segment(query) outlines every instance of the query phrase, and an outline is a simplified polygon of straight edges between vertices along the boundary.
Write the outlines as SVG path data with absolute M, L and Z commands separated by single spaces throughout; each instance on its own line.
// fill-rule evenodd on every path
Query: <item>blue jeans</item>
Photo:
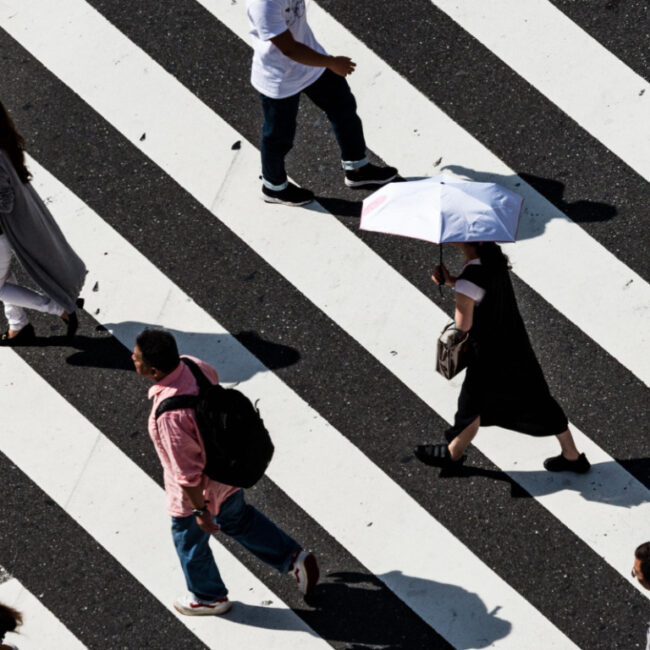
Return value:
M 356 112 L 356 101 L 345 79 L 327 69 L 317 80 L 298 94 L 282 99 L 274 99 L 260 94 L 263 109 L 264 121 L 261 145 L 262 169 L 264 184 L 271 189 L 279 190 L 286 187 L 287 179 L 284 162 L 285 157 L 293 145 L 296 129 L 296 122 L 301 92 L 305 93 L 314 103 L 326 113 L 339 146 L 344 169 L 355 169 L 364 165 L 368 162 L 362 124 Z
M 221 532 L 231 536 L 261 560 L 283 573 L 290 571 L 292 556 L 300 547 L 294 540 L 256 509 L 244 501 L 244 490 L 240 490 L 226 499 L 214 521 L 221 527 Z M 172 517 L 172 535 L 185 577 L 188 589 L 199 601 L 212 602 L 226 596 L 228 592 L 222 580 L 208 544 L 211 535 L 201 530 L 194 516 L 185 517 Z

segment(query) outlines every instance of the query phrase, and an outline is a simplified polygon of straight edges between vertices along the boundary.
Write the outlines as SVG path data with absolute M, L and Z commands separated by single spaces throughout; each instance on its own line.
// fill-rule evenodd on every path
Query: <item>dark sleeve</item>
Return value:
M 457 280 L 463 279 L 469 281 L 487 292 L 487 278 L 484 269 L 479 265 L 467 265 L 458 277 Z

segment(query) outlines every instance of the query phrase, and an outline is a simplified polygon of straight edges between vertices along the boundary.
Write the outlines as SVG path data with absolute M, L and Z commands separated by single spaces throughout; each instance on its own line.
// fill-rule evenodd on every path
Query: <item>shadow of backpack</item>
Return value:
M 228 485 L 246 488 L 252 487 L 264 475 L 273 455 L 274 447 L 258 410 L 248 398 L 238 390 L 211 383 L 196 363 L 183 356 L 180 360 L 190 369 L 199 387 L 199 395 L 177 395 L 163 400 L 155 411 L 156 420 L 166 411 L 193 407 L 206 452 L 206 464 L 204 472 L 209 478 Z

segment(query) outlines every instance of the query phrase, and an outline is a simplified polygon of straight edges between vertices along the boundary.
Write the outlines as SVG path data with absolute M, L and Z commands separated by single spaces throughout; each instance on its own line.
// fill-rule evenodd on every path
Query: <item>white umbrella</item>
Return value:
M 447 242 L 477 242 L 482 241 L 513 242 L 516 238 L 523 198 L 517 194 L 494 183 L 474 182 L 444 175 L 415 181 L 390 183 L 366 198 L 363 203 L 360 225 L 361 229 L 415 238 L 441 244 Z

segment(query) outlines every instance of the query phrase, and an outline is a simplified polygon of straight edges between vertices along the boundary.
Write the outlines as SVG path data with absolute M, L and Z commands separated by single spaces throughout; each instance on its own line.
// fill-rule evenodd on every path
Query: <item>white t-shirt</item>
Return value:
M 295 95 L 318 79 L 326 68 L 303 65 L 285 56 L 270 40 L 289 29 L 294 39 L 323 54 L 327 53 L 316 40 L 307 22 L 305 7 L 305 0 L 247 0 L 247 12 L 254 51 L 251 78 L 251 82 L 255 89 L 268 97 L 280 99 Z
M 478 306 L 486 294 L 485 290 L 469 280 L 463 279 L 458 279 L 455 284 L 455 292 L 460 293 L 467 296 L 475 301 Z M 481 265 L 480 259 L 476 258 L 466 263 L 463 267 L 464 268 L 469 265 Z

